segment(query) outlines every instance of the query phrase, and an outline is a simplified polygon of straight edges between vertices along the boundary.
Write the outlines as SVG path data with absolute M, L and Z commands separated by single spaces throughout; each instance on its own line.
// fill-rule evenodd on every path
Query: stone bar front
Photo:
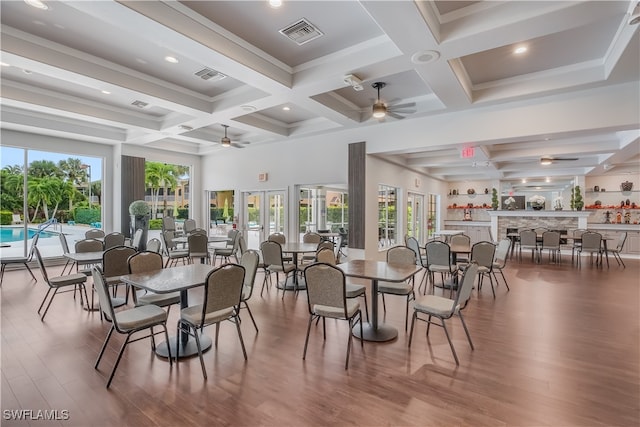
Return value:
M 494 211 L 487 211 L 490 217 L 491 223 L 491 232 L 498 240 L 506 237 L 506 228 L 531 229 L 543 227 L 554 230 L 587 229 L 587 218 L 593 213 L 589 211 L 549 211 L 543 210 L 539 211 L 531 210 L 498 210 Z

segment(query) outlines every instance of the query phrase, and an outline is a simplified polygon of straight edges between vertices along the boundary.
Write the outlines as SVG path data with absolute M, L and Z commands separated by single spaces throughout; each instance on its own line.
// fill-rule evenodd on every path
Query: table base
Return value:
M 398 332 L 396 328 L 386 324 L 380 324 L 376 329 L 371 323 L 365 322 L 362 324 L 363 334 L 362 338 L 360 335 L 360 326 L 361 325 L 357 324 L 352 328 L 352 332 L 355 337 L 364 339 L 365 341 L 369 341 L 380 342 L 389 341 L 394 339 L 398 337 Z
M 177 345 L 181 345 L 180 346 L 179 358 L 184 358 L 193 356 L 198 354 L 198 351 L 195 338 L 191 337 L 187 338 L 186 342 L 181 338 L 183 334 L 179 334 L 178 337 L 169 337 L 169 344 L 172 357 L 175 358 L 177 353 Z M 207 351 L 212 345 L 212 339 L 206 335 L 199 333 L 200 342 L 203 352 Z M 167 343 L 166 341 L 156 346 L 156 354 L 161 357 L 168 358 Z M 179 344 L 178 341 L 182 341 Z
M 285 283 L 280 282 L 276 285 L 278 289 L 283 289 L 283 288 L 288 291 L 297 289 L 298 290 L 306 290 L 306 283 L 303 277 L 298 277 L 298 283 L 296 288 L 296 286 L 293 277 L 289 276 L 286 281 Z

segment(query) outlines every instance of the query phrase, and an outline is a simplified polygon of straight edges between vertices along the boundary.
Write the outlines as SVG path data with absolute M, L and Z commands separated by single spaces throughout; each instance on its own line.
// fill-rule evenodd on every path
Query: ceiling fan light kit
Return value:
M 221 140 L 221 145 L 224 147 L 229 147 L 231 146 L 231 142 L 230 138 L 227 137 L 227 128 L 230 126 L 226 125 L 222 125 L 224 128 L 224 132 L 225 132 L 224 136 Z

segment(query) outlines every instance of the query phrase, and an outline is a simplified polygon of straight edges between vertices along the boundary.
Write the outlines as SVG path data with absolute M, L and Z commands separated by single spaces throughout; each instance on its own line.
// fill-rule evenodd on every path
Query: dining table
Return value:
M 437 237 L 444 237 L 445 242 L 449 243 L 451 236 L 457 235 L 464 234 L 464 230 L 440 230 L 433 233 L 433 235 Z
M 230 240 L 227 236 L 215 235 L 211 235 L 209 236 L 208 237 L 208 243 L 230 242 Z M 188 236 L 178 236 L 180 237 L 175 237 L 171 240 L 175 243 L 185 244 L 188 243 Z
M 295 268 L 295 273 L 291 281 L 287 280 L 282 286 L 284 286 L 286 290 L 302 289 L 306 289 L 306 283 L 304 282 L 304 278 L 298 277 L 299 261 L 299 255 L 307 253 L 315 253 L 318 247 L 318 243 L 290 242 L 281 243 L 282 253 L 292 254 L 292 258 Z
M 125 275 L 120 278 L 126 284 L 160 294 L 180 291 L 180 309 L 188 308 L 188 290 L 204 285 L 209 274 L 215 267 L 211 265 L 194 263 L 146 272 Z M 190 335 L 186 332 L 181 332 L 178 336 L 169 338 L 169 342 L 163 342 L 156 346 L 156 354 L 167 359 L 169 355 L 168 348 L 170 349 L 172 357 L 176 357 L 179 346 L 179 358 L 189 357 L 198 354 L 198 349 L 194 339 L 190 339 Z M 212 339 L 200 332 L 199 339 L 203 353 L 212 346 Z
M 613 242 L 617 241 L 617 238 L 615 237 L 606 236 L 602 236 L 601 243 L 602 250 L 605 256 L 605 257 L 607 264 L 607 268 L 610 268 L 609 262 L 608 251 L 608 242 Z M 569 236 L 564 237 L 569 240 L 573 240 L 575 242 L 573 243 L 578 243 L 582 241 L 582 237 L 580 236 L 575 237 Z
M 405 264 L 388 263 L 384 261 L 364 260 L 352 260 L 345 263 L 336 265 L 344 272 L 345 276 L 370 280 L 372 285 L 371 302 L 371 321 L 363 323 L 362 336 L 360 336 L 360 327 L 353 326 L 352 333 L 357 337 L 368 341 L 379 342 L 383 342 L 395 339 L 398 335 L 398 330 L 393 326 L 379 320 L 378 309 L 378 287 L 379 281 L 383 281 L 399 283 L 407 280 L 422 270 L 421 266 L 414 264 L 409 265 Z

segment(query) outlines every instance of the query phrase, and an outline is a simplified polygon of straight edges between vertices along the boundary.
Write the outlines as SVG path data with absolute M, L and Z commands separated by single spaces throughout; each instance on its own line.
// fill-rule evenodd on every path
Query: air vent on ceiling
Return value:
M 298 45 L 302 45 L 308 42 L 324 35 L 317 27 L 304 18 L 278 31 L 282 34 L 298 44 Z
M 201 70 L 195 73 L 195 75 L 203 79 L 204 80 L 210 80 L 215 81 L 220 80 L 226 78 L 226 75 L 223 74 L 213 69 L 205 67 Z
M 148 106 L 148 103 L 138 100 L 137 100 L 133 102 L 132 103 L 131 105 L 141 108 L 144 108 Z

